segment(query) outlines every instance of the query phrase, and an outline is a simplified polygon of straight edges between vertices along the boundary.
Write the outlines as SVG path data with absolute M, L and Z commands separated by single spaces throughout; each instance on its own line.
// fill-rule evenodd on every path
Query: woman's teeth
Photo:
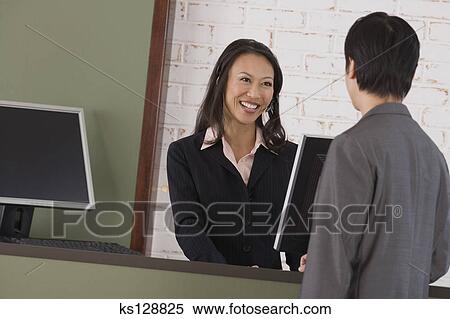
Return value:
M 254 104 L 246 102 L 241 101 L 240 104 L 245 107 L 251 109 L 255 109 L 259 106 L 256 104 Z

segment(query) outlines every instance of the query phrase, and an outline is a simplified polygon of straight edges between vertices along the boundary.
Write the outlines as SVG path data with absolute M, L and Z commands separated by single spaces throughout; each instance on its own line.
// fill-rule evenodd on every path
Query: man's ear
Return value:
M 349 58 L 349 62 L 347 70 L 347 76 L 351 79 L 355 79 L 356 77 L 355 63 L 353 59 Z

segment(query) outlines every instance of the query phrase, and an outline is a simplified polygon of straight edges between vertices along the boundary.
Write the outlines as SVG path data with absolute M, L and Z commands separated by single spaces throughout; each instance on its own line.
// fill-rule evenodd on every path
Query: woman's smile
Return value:
M 250 113 L 254 113 L 258 111 L 258 108 L 261 106 L 258 104 L 244 101 L 240 101 L 239 103 L 244 111 Z

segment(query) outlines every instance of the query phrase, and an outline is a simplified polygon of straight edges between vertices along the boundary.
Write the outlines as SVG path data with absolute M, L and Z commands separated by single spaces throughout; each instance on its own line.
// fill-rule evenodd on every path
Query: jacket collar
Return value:
M 216 162 L 228 171 L 233 174 L 237 176 L 237 178 L 242 179 L 240 174 L 236 168 L 225 156 L 223 152 L 223 145 L 221 140 L 205 149 L 200 151 L 202 145 L 206 134 L 206 129 L 204 131 L 197 133 L 195 139 L 195 146 L 200 152 L 206 156 L 212 161 Z M 268 149 L 260 146 L 256 151 L 254 160 L 248 183 L 246 188 L 251 189 L 256 184 L 259 179 L 271 164 L 273 160 L 277 155 L 276 153 L 272 152 Z
M 210 142 L 215 140 L 217 136 L 216 130 L 212 127 L 209 127 L 206 131 L 204 136 L 204 140 L 202 145 L 200 150 L 204 150 L 214 144 Z M 267 148 L 264 141 L 261 128 L 257 127 L 256 128 L 256 138 L 254 148 L 251 153 L 257 152 L 256 151 L 260 145 L 265 146 L 263 147 Z M 222 143 L 223 145 L 227 144 L 227 142 L 222 135 Z
M 403 115 L 411 117 L 411 115 L 407 108 L 404 104 L 400 103 L 384 103 L 386 104 L 381 104 L 377 106 L 376 106 L 366 113 L 362 118 L 363 119 L 374 115 L 381 114 L 392 114 Z

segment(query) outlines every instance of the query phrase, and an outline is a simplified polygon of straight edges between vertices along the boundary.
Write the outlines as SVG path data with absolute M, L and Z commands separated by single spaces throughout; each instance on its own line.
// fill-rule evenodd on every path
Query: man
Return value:
M 313 213 L 313 224 L 301 294 L 301 298 L 424 298 L 428 296 L 429 284 L 444 275 L 449 270 L 450 200 L 449 172 L 443 156 L 432 141 L 412 118 L 405 105 L 401 103 L 410 88 L 419 57 L 419 42 L 415 31 L 401 18 L 377 12 L 358 19 L 350 29 L 345 42 L 346 72 L 346 85 L 353 104 L 362 114 L 361 120 L 353 127 L 335 138 L 330 148 L 317 191 Z

